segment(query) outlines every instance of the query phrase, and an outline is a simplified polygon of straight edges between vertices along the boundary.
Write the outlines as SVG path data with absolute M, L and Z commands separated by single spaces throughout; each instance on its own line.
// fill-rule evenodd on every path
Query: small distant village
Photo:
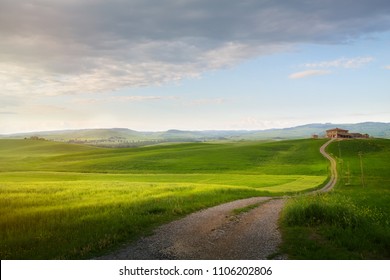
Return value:
M 367 134 L 358 133 L 354 132 L 349 132 L 349 130 L 342 129 L 338 128 L 336 128 L 332 129 L 326 130 L 326 138 L 330 138 L 330 139 L 334 138 L 339 139 L 365 139 L 369 138 L 369 135 Z M 319 137 L 316 133 L 315 135 L 314 133 L 313 138 L 319 138 Z

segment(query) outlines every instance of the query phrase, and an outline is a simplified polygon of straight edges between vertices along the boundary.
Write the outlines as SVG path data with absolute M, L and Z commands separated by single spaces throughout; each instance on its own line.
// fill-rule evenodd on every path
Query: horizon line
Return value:
M 164 130 L 137 130 L 129 128 L 123 127 L 109 127 L 87 128 L 67 128 L 63 129 L 43 130 L 26 131 L 6 133 L 0 133 L 0 136 L 8 136 L 22 134 L 40 133 L 57 132 L 73 131 L 92 130 L 107 130 L 122 129 L 131 130 L 137 132 L 146 133 L 148 132 L 153 133 L 162 132 L 166 132 L 174 130 L 179 131 L 199 132 L 206 131 L 238 131 L 236 132 L 242 131 L 251 132 L 271 130 L 286 129 L 294 128 L 303 126 L 312 125 L 352 125 L 369 123 L 373 123 L 390 124 L 390 122 L 370 121 L 363 121 L 365 122 L 349 123 L 333 123 L 329 122 L 321 123 L 308 123 L 296 125 L 294 126 L 278 127 L 262 129 L 182 129 L 172 128 Z

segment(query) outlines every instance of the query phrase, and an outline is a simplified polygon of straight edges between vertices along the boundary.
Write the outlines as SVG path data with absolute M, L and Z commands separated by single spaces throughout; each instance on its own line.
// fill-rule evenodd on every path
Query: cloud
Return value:
M 215 105 L 220 105 L 226 103 L 228 100 L 224 98 L 204 98 L 200 99 L 196 99 L 184 104 L 195 106 Z
M 175 100 L 179 99 L 179 97 L 171 96 L 108 96 L 110 97 L 96 98 L 82 98 L 74 99 L 73 102 L 77 104 L 89 104 L 98 103 L 117 102 L 137 102 L 148 101 L 169 100 Z
M 390 70 L 390 65 L 386 66 L 384 68 L 388 70 Z
M 240 118 L 241 119 L 230 121 L 232 122 L 227 123 L 227 129 L 238 129 L 243 130 L 241 129 L 256 130 L 271 129 L 280 128 L 293 127 L 291 126 L 297 125 L 296 120 L 294 121 L 290 119 L 282 119 L 278 121 L 274 120 L 266 120 L 263 118 L 258 117 L 254 116 L 246 116 L 248 117 Z
M 0 110 L 0 115 L 14 115 L 18 113 L 15 112 L 1 111 Z
M 2 0 L 0 12 L 0 34 L 2 41 L 0 48 L 0 92 L 24 95 L 50 95 L 113 91 L 121 88 L 156 85 L 191 77 L 197 77 L 206 71 L 232 66 L 244 60 L 285 50 L 302 43 L 331 44 L 343 43 L 367 34 L 390 30 L 390 6 L 387 0 L 344 0 L 310 1 L 303 0 L 283 1 L 250 0 L 246 1 L 202 0 L 127 1 L 119 0 L 108 1 L 98 0 L 79 1 L 71 0 L 30 0 L 24 1 Z M 347 65 L 346 61 L 338 63 Z
M 305 71 L 297 72 L 290 75 L 289 76 L 290 79 L 298 79 L 305 78 L 310 76 L 314 76 L 327 75 L 331 73 L 331 71 L 325 70 L 307 70 Z
M 372 57 L 358 57 L 354 58 L 342 58 L 335 60 L 329 61 L 325 61 L 314 63 L 308 63 L 304 64 L 304 67 L 311 68 L 359 68 L 373 61 L 375 59 Z
M 22 101 L 16 97 L 11 95 L 8 95 L 3 93 L 1 94 L 0 95 L 0 99 L 1 109 L 4 109 L 8 107 L 16 107 L 22 103 Z
M 323 70 L 318 68 L 327 68 L 325 69 L 334 68 L 343 68 L 348 69 L 355 68 L 353 69 L 359 68 L 373 61 L 375 59 L 372 57 L 357 57 L 353 58 L 342 58 L 334 60 L 303 64 L 302 66 L 306 68 L 312 68 L 307 70 L 291 74 L 289 77 L 291 79 L 299 79 L 307 77 L 312 76 L 326 75 L 332 73 L 330 70 Z M 318 69 L 312 69 L 316 68 Z

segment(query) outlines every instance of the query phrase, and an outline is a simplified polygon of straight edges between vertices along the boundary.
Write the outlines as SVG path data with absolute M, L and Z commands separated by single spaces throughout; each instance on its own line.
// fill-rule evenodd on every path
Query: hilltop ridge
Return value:
M 373 137 L 380 138 L 390 138 L 390 123 L 376 122 L 362 122 L 364 123 L 347 124 L 315 123 L 286 128 L 277 128 L 261 130 L 205 130 L 201 131 L 172 129 L 165 131 L 144 132 L 125 128 L 109 128 L 87 129 L 71 130 L 43 131 L 0 135 L 0 138 L 11 138 L 16 139 L 29 138 L 33 136 L 53 141 L 80 143 L 103 146 L 124 146 L 128 147 L 169 142 L 194 142 L 224 140 L 236 141 L 245 140 L 276 140 L 291 139 L 308 138 L 315 134 L 325 136 L 325 130 L 336 127 L 344 128 L 355 132 L 366 133 Z

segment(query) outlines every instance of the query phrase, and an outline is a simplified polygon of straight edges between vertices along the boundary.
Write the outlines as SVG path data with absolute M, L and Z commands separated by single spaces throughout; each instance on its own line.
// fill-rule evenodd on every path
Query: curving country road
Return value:
M 337 181 L 338 177 L 337 172 L 336 162 L 334 158 L 333 158 L 328 154 L 327 154 L 325 150 L 328 145 L 334 141 L 336 140 L 333 138 L 320 147 L 320 152 L 321 154 L 330 161 L 331 167 L 330 165 L 331 176 L 329 181 L 323 188 L 316 192 L 327 192 L 331 190 L 335 185 Z
M 265 259 L 276 252 L 281 242 L 281 235 L 278 229 L 278 220 L 286 199 L 284 198 L 256 197 L 234 201 L 210 208 L 191 214 L 184 218 L 159 227 L 152 236 L 142 238 L 137 242 L 112 254 L 100 257 L 99 259 L 146 259 L 150 260 L 173 259 L 196 259 L 201 260 L 210 259 Z M 321 189 L 313 192 L 327 192 L 333 188 L 337 180 L 336 162 L 330 155 L 325 152 L 326 147 L 335 139 L 331 139 L 320 148 L 321 154 L 330 161 L 331 165 L 330 169 L 331 175 L 329 182 Z M 242 208 L 248 206 L 255 206 L 252 210 L 239 214 L 234 214 L 234 209 Z M 287 256 L 279 256 L 275 258 L 283 259 Z

